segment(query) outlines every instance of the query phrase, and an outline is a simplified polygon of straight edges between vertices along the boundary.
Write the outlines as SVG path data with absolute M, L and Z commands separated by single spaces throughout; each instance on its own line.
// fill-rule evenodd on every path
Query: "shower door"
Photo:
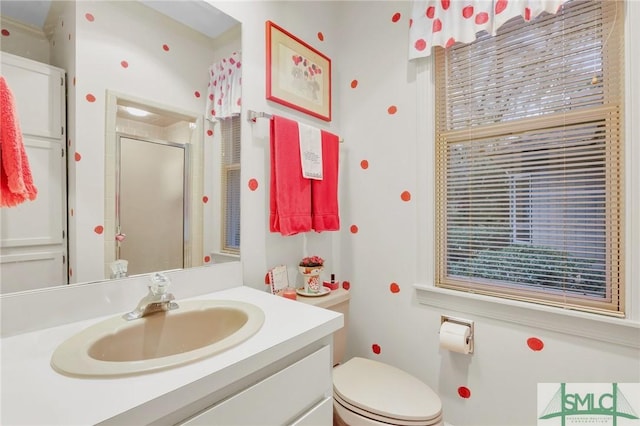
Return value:
M 116 231 L 122 236 L 118 246 L 116 258 L 128 261 L 127 276 L 171 269 L 180 269 L 184 267 L 185 240 L 186 194 L 187 145 L 141 139 L 121 135 L 118 139 L 117 154 L 117 162 Z

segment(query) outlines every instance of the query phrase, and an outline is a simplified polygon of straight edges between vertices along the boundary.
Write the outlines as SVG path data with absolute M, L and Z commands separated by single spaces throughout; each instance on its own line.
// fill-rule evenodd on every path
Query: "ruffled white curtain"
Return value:
M 209 70 L 210 76 L 206 108 L 206 118 L 210 120 L 228 118 L 241 113 L 241 53 L 235 52 L 228 57 L 222 59 L 212 65 Z
M 494 36 L 498 29 L 509 20 L 516 16 L 521 16 L 527 21 L 532 20 L 542 12 L 546 12 L 555 14 L 566 0 L 414 0 L 410 24 L 409 41 L 409 59 L 430 56 L 433 46 L 449 47 L 457 42 L 469 43 L 475 40 L 478 32 L 485 31 Z

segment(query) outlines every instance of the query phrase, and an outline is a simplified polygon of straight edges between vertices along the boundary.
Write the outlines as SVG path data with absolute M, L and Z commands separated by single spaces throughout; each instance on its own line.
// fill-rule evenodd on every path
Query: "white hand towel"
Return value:
M 317 128 L 302 123 L 298 123 L 299 137 L 300 151 L 302 170 L 302 174 L 304 178 L 319 180 L 323 179 L 322 145 L 321 130 Z

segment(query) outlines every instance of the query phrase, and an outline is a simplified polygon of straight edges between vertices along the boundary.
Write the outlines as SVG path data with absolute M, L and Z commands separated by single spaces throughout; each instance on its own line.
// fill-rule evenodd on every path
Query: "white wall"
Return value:
M 69 108 L 75 112 L 68 128 L 69 184 L 70 283 L 93 281 L 103 278 L 105 250 L 114 235 L 106 235 L 105 200 L 105 110 L 107 90 L 169 106 L 198 115 L 204 113 L 208 79 L 208 67 L 217 59 L 216 46 L 208 39 L 135 2 L 80 2 L 67 4 L 68 19 L 77 25 L 58 23 L 53 51 L 71 51 L 76 55 L 65 55 L 69 85 Z M 213 138 L 204 134 L 204 144 L 212 143 Z M 205 263 L 204 259 L 195 259 L 195 263 Z M 200 200 L 205 194 L 199 193 L 196 198 Z
M 416 65 L 407 61 L 406 40 L 410 2 L 325 2 L 231 1 L 211 2 L 242 22 L 243 74 L 243 108 L 280 114 L 338 133 L 346 142 L 341 145 L 340 192 L 342 231 L 310 235 L 304 236 L 284 237 L 268 232 L 269 181 L 268 141 L 256 131 L 257 126 L 243 121 L 242 174 L 242 257 L 245 284 L 261 289 L 266 269 L 281 263 L 290 265 L 291 279 L 297 279 L 294 266 L 306 252 L 327 258 L 326 273 L 336 273 L 337 279 L 351 282 L 351 311 L 348 354 L 378 359 L 409 371 L 433 387 L 443 399 L 446 420 L 455 425 L 528 425 L 536 423 L 536 387 L 538 382 L 640 382 L 640 354 L 637 349 L 525 325 L 518 325 L 450 309 L 445 310 L 417 304 L 414 285 L 428 260 L 416 256 L 421 246 L 431 244 L 416 238 L 422 222 L 420 204 L 432 209 L 433 204 L 418 177 L 434 166 L 421 156 L 430 150 L 433 140 L 418 140 L 418 127 L 425 117 L 418 117 L 418 86 Z M 265 20 L 271 20 L 331 57 L 333 69 L 334 120 L 328 124 L 265 100 Z M 438 325 L 442 312 L 476 320 L 476 351 L 471 357 L 438 349 Z M 638 223 L 629 223 L 627 243 L 636 254 L 627 263 L 638 264 Z M 91 233 L 102 211 L 88 211 L 76 225 Z M 544 343 L 543 351 L 532 351 L 526 344 L 529 337 L 539 337 Z M 93 190 L 91 171 L 95 165 L 90 159 L 85 169 L 87 192 Z M 628 274 L 628 284 L 637 299 L 638 275 Z M 466 399 L 458 395 L 459 386 L 469 387 L 472 396 Z M 83 119 L 101 126 L 97 112 Z M 78 86 L 78 100 L 92 87 Z M 253 192 L 246 183 L 255 178 L 259 187 Z M 117 65 L 104 78 L 122 74 Z M 101 249 L 100 244 L 90 243 L 83 250 Z M 402 201 L 401 194 L 407 190 L 411 195 L 410 201 Z M 391 19 L 396 12 L 402 15 L 396 23 Z M 634 173 L 636 186 L 640 184 L 636 167 Z M 387 113 L 390 106 L 398 108 L 395 114 Z M 637 194 L 630 204 L 638 208 Z M 78 20 L 83 19 L 85 11 L 78 11 Z M 638 266 L 628 266 L 628 271 L 637 271 Z M 353 224 L 358 227 L 357 233 L 350 232 Z M 629 93 L 638 94 L 637 84 Z M 636 43 L 634 57 L 640 57 Z
M 203 216 L 205 230 L 210 229 L 210 244 L 205 244 L 204 249 L 205 258 L 210 255 L 210 263 L 222 263 L 241 259 L 237 254 L 221 253 L 223 242 L 221 233 L 223 216 L 222 212 L 224 200 L 216 194 L 223 194 L 223 184 L 221 164 L 223 164 L 222 124 L 217 122 L 214 126 L 213 143 L 204 145 L 204 159 L 211 162 L 211 167 L 205 167 L 203 181 L 210 186 L 211 190 L 206 193 L 208 200 L 204 205 Z M 223 34 L 216 39 L 216 56 L 217 60 L 231 57 L 233 53 L 242 51 L 241 26 L 237 27 Z M 240 56 L 242 65 L 242 54 Z
M 341 115 L 338 108 L 341 86 L 336 80 L 341 72 L 339 61 L 335 62 L 339 47 L 343 41 L 330 34 L 336 34 L 340 24 L 336 19 L 335 2 L 314 2 L 244 1 L 240 2 L 224 1 L 208 1 L 242 23 L 243 87 L 243 111 L 252 110 L 278 114 L 328 130 L 342 136 Z M 312 233 L 287 237 L 268 232 L 269 207 L 269 153 L 268 128 L 263 120 L 255 125 L 242 120 L 242 191 L 241 257 L 243 261 L 245 283 L 258 288 L 264 288 L 264 277 L 268 269 L 279 264 L 289 265 L 289 281 L 302 284 L 301 278 L 297 273 L 297 263 L 305 253 L 322 255 L 325 259 L 325 274 L 336 273 L 339 277 L 340 259 L 337 253 L 337 239 L 339 232 Z M 333 65 L 333 120 L 328 123 L 275 103 L 265 100 L 265 69 L 266 63 L 265 46 L 265 20 L 272 20 L 334 60 Z M 350 140 L 340 146 L 341 163 L 340 174 L 344 169 L 343 164 L 348 153 Z M 252 178 L 258 182 L 258 188 L 253 192 L 247 185 Z M 318 31 L 325 33 L 324 41 L 319 41 Z M 312 16 L 313 20 L 306 19 Z
M 49 64 L 50 50 L 47 38 L 43 31 L 34 27 L 28 26 L 8 18 L 2 17 L 0 21 L 3 33 L 2 36 L 1 50 L 13 54 L 40 62 Z
M 2 18 L 3 37 L 2 50 L 60 67 L 67 71 L 67 98 L 68 121 L 66 132 L 69 189 L 68 200 L 69 275 L 71 283 L 91 282 L 105 277 L 105 252 L 113 249 L 113 235 L 107 236 L 109 216 L 105 218 L 105 196 L 104 157 L 106 89 L 197 114 L 204 114 L 208 80 L 208 67 L 214 62 L 240 49 L 240 29 L 229 30 L 213 42 L 157 13 L 134 2 L 56 2 L 46 24 L 51 40 L 43 32 Z M 213 230 L 212 216 L 219 214 L 220 208 L 214 201 L 213 168 L 206 165 L 203 171 L 193 167 L 194 179 L 200 179 L 206 183 L 195 196 L 201 202 L 202 212 L 195 214 L 194 220 L 202 221 L 203 235 L 192 236 L 193 244 L 203 244 L 202 248 L 192 260 L 192 264 L 212 264 L 213 239 L 220 233 Z M 213 162 L 214 148 L 219 145 L 219 134 L 214 131 L 212 136 L 204 133 L 204 159 Z M 95 97 L 94 103 L 86 100 L 88 93 Z M 213 124 L 205 123 L 205 130 L 215 129 Z M 170 47 L 167 52 L 162 48 L 165 44 Z M 201 97 L 194 96 L 197 90 Z
M 325 273 L 334 272 L 339 280 L 350 280 L 352 297 L 348 353 L 385 361 L 411 372 L 432 386 L 444 400 L 445 420 L 457 426 L 472 425 L 510 426 L 536 424 L 537 382 L 640 382 L 640 352 L 634 348 L 571 335 L 534 326 L 520 325 L 452 309 L 435 308 L 418 304 L 413 284 L 423 277 L 424 264 L 430 261 L 416 256 L 429 241 L 419 241 L 417 235 L 425 227 L 420 204 L 431 210 L 434 202 L 427 198 L 429 184 L 417 180 L 433 167 L 426 154 L 434 147 L 430 135 L 418 141 L 419 125 L 430 117 L 419 116 L 418 95 L 421 88 L 416 64 L 407 62 L 407 37 L 410 2 L 213 2 L 243 23 L 244 108 L 283 115 L 327 129 L 342 136 L 340 178 L 341 232 L 307 235 L 307 252 L 329 258 Z M 334 120 L 327 124 L 265 100 L 265 21 L 270 19 L 329 56 L 333 67 Z M 243 123 L 242 257 L 245 283 L 261 289 L 265 270 L 282 262 L 292 270 L 306 249 L 303 236 L 283 237 L 268 232 L 268 140 L 257 137 L 257 126 Z M 471 357 L 438 349 L 438 332 L 441 313 L 476 320 L 476 349 Z M 541 339 L 545 347 L 535 352 L 526 343 L 531 336 Z M 471 392 L 470 398 L 459 397 L 458 388 L 465 385 Z M 246 184 L 252 177 L 260 183 L 256 191 L 249 190 Z M 634 276 L 628 276 L 630 288 L 639 284 Z M 410 201 L 402 201 L 403 191 L 410 192 Z M 396 23 L 391 18 L 398 12 L 402 16 Z M 387 111 L 392 105 L 398 109 L 394 115 Z M 351 232 L 351 225 L 357 226 L 357 233 Z M 322 31 L 324 42 L 316 36 Z M 299 279 L 294 272 L 289 279 Z

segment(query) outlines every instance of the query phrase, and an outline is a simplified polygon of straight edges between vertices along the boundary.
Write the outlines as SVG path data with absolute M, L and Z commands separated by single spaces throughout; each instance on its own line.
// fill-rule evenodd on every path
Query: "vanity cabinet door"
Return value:
M 333 417 L 333 397 L 329 396 L 293 423 L 290 426 L 307 426 L 330 425 Z
M 332 394 L 331 355 L 330 346 L 325 346 L 310 355 L 224 401 L 181 424 L 190 426 L 201 425 L 244 425 L 248 426 L 263 425 L 283 425 L 298 421 L 300 425 L 309 424 L 302 421 L 306 414 L 325 402 Z M 331 425 L 332 421 L 332 411 L 324 409 L 313 414 L 314 423 Z

